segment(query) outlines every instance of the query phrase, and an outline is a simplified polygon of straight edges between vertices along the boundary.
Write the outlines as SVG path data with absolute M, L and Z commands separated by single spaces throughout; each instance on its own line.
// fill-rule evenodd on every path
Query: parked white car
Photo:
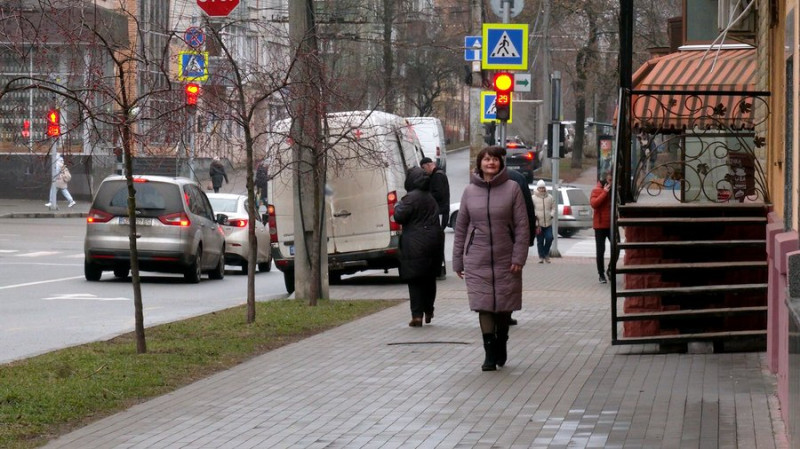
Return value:
M 245 195 L 222 193 L 206 193 L 215 213 L 224 214 L 228 217 L 221 225 L 225 235 L 226 244 L 225 249 L 225 264 L 230 265 L 237 265 L 241 267 L 242 273 L 246 274 L 248 270 L 248 256 L 250 252 L 250 245 L 248 235 L 249 228 L 248 201 Z M 257 218 L 255 222 L 255 231 L 257 242 L 257 257 L 256 261 L 259 272 L 267 272 L 271 270 L 272 262 L 270 247 L 270 235 L 265 221 L 259 214 L 256 209 L 253 214 Z

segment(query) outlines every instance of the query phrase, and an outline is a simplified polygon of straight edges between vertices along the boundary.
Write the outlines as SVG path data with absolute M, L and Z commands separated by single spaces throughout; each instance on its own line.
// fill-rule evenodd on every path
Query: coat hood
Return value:
M 426 172 L 421 167 L 413 167 L 407 171 L 404 186 L 407 192 L 415 190 L 422 190 L 426 191 L 429 189 L 430 179 Z

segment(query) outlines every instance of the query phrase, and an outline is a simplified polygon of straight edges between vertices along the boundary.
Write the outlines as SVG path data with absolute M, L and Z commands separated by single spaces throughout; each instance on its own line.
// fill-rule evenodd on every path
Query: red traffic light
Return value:
M 47 137 L 56 137 L 60 136 L 61 132 L 60 125 L 60 111 L 57 109 L 50 109 L 47 114 Z
M 30 121 L 26 119 L 23 121 L 23 125 L 21 133 L 22 137 L 27 138 L 31 137 L 30 136 Z
M 506 72 L 499 72 L 494 75 L 493 81 L 493 85 L 496 95 L 495 101 L 496 115 L 496 120 L 506 121 L 510 119 L 511 92 L 513 91 L 514 79 L 513 74 Z
M 494 89 L 498 94 L 503 93 L 509 93 L 513 91 L 514 79 L 513 74 L 506 72 L 499 72 L 494 75 L 493 81 L 493 85 Z
M 198 97 L 200 92 L 200 86 L 195 83 L 188 83 L 185 87 L 186 101 L 186 105 L 191 106 L 196 106 Z

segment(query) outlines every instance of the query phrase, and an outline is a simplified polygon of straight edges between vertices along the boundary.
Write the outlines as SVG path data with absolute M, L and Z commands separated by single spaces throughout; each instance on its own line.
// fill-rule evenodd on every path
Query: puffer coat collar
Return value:
M 476 171 L 472 172 L 470 179 L 470 183 L 484 188 L 497 186 L 509 180 L 509 176 L 507 172 L 505 166 L 502 170 L 489 181 L 485 181 L 481 175 Z

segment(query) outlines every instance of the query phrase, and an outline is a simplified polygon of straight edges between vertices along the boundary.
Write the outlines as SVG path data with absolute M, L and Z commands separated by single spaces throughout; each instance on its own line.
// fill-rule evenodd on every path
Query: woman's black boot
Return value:
M 505 365 L 507 358 L 507 350 L 508 332 L 508 328 L 502 329 L 498 327 L 495 343 L 495 357 L 497 366 L 501 367 Z
M 483 339 L 485 354 L 485 359 L 482 366 L 482 371 L 496 371 L 496 366 L 495 343 L 496 339 L 494 334 L 483 334 Z

